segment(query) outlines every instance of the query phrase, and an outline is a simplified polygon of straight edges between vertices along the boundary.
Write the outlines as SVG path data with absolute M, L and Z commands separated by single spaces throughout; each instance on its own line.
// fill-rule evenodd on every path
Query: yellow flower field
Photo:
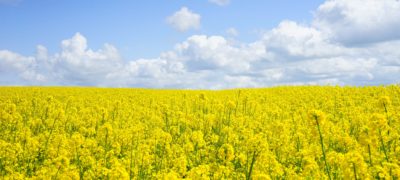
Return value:
M 4 87 L 0 88 L 0 179 L 184 179 L 381 179 L 400 178 L 400 87 L 395 85 L 375 87 L 346 87 L 318 86 L 278 87 L 263 89 L 241 89 L 214 91 L 93 88 L 80 88 Z

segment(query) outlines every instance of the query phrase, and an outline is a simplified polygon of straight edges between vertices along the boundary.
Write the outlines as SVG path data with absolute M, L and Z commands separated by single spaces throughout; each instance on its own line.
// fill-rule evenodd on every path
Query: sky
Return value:
M 383 85 L 400 83 L 400 4 L 399 0 L 312 0 L 306 1 L 284 0 L 253 0 L 249 1 L 229 0 L 206 0 L 130 1 L 126 0 L 112 1 L 99 0 L 95 2 L 72 0 L 0 0 L 0 86 L 88 86 L 198 89 L 213 89 L 266 87 L 282 85 Z

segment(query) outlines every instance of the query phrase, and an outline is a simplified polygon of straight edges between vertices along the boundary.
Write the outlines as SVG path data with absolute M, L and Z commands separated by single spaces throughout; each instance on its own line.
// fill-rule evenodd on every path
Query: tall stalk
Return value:
M 332 179 L 330 174 L 330 170 L 326 159 L 325 149 L 323 141 L 323 137 L 321 132 L 320 125 L 318 119 L 317 115 L 316 117 L 315 115 L 314 118 L 316 121 L 319 134 L 320 140 L 323 156 L 324 161 L 325 165 L 325 168 L 327 173 L 330 180 Z

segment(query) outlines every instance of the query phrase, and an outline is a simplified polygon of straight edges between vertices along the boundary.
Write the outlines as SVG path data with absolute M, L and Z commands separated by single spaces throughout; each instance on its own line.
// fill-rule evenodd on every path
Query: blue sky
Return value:
M 131 1 L 127 0 L 115 1 L 98 0 L 94 3 L 90 1 L 72 0 L 65 1 L 44 0 L 38 1 L 24 0 L 14 4 L 0 4 L 0 14 L 2 25 L 0 32 L 0 49 L 7 49 L 26 54 L 33 53 L 33 48 L 38 44 L 44 45 L 52 52 L 59 50 L 59 41 L 72 36 L 77 32 L 82 33 L 89 40 L 91 48 L 100 48 L 104 42 L 112 44 L 119 48 L 123 56 L 127 58 L 149 58 L 158 56 L 160 52 L 169 50 L 175 44 L 184 40 L 192 34 L 225 35 L 225 31 L 229 28 L 234 28 L 241 32 L 238 40 L 249 42 L 257 39 L 259 35 L 258 31 L 271 29 L 285 19 L 289 19 L 301 22 L 309 22 L 312 18 L 312 13 L 322 1 L 308 1 L 304 2 L 289 0 L 276 1 L 268 0 L 259 0 L 248 3 L 233 1 L 224 6 L 219 6 L 206 0 L 200 1 L 172 0 L 167 3 L 160 1 Z M 165 22 L 165 18 L 184 6 L 201 15 L 202 22 L 200 29 L 181 33 L 174 30 Z
M 279 1 L 265 0 L 249 1 L 227 0 L 196 0 L 142 1 L 86 1 L 70 0 L 66 1 L 44 0 L 39 1 L 25 0 L 0 0 L 0 16 L 1 20 L 0 37 L 0 85 L 51 85 L 180 88 L 208 88 L 215 89 L 241 87 L 261 87 L 287 84 L 291 85 L 304 84 L 373 85 L 398 83 L 400 78 L 400 54 L 396 49 L 400 47 L 400 2 L 395 0 L 351 0 L 326 0 L 303 1 L 285 0 Z

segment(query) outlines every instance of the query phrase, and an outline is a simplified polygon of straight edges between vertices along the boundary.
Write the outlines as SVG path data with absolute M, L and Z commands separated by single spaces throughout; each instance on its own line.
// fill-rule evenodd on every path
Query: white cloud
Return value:
M 319 7 L 315 13 L 315 18 L 313 22 L 313 25 L 329 36 L 334 40 L 347 45 L 353 45 L 378 42 L 396 39 L 400 39 L 400 1 L 396 0 L 329 0 L 319 6 Z
M 50 60 L 52 61 L 55 72 L 54 73 L 57 77 L 57 78 L 72 82 L 76 84 L 84 84 L 95 85 L 102 82 L 107 74 L 118 70 L 122 65 L 122 61 L 119 54 L 118 50 L 113 46 L 109 44 L 104 44 L 103 48 L 96 51 L 87 48 L 87 43 L 86 38 L 79 33 L 76 33 L 71 39 L 63 40 L 61 44 L 62 49 L 60 53 L 56 53 Z
M 37 64 L 35 57 L 26 57 L 16 53 L 6 50 L 0 50 L 0 75 L 1 73 L 0 82 L 1 83 L 13 85 L 18 85 L 19 81 L 17 80 L 23 81 L 24 84 L 28 84 L 41 82 L 45 80 L 45 77 L 41 74 L 35 71 L 35 67 Z
M 236 29 L 231 27 L 232 28 L 228 28 L 226 31 L 226 33 L 230 36 L 231 36 L 235 37 L 239 35 L 238 29 L 237 31 Z
M 62 41 L 60 52 L 49 55 L 46 48 L 42 46 L 37 46 L 37 52 L 35 56 L 25 56 L 6 50 L 0 51 L 0 83 L 5 84 L 15 84 L 90 85 L 128 87 L 187 88 L 199 88 L 212 89 L 242 87 L 258 87 L 285 84 L 373 84 L 398 82 L 400 71 L 400 55 L 396 50 L 400 45 L 400 41 L 386 42 L 362 48 L 348 48 L 329 43 L 317 30 L 291 22 L 283 22 L 276 28 L 267 32 L 263 38 L 253 43 L 243 43 L 239 45 L 232 45 L 222 36 L 195 35 L 182 42 L 177 44 L 173 50 L 162 53 L 159 58 L 149 59 L 139 59 L 131 61 L 125 61 L 121 59 L 116 48 L 108 44 L 98 50 L 93 50 L 88 47 L 86 38 L 78 33 L 69 39 Z M 329 47 L 334 52 L 328 52 L 316 46 Z
M 168 17 L 167 16 L 166 22 L 170 25 L 175 29 L 182 32 L 185 31 L 192 29 L 199 29 L 200 27 L 201 16 L 200 15 L 193 12 L 186 7 L 182 7 L 179 11 L 176 12 L 172 15 Z
M 368 79 L 372 79 L 373 75 L 369 72 L 377 66 L 377 60 L 372 58 L 370 59 L 366 59 L 358 58 L 354 59 L 347 57 L 333 57 L 333 58 L 313 60 L 309 60 L 302 62 L 297 65 L 296 69 L 301 71 L 305 74 L 312 76 L 314 76 L 326 78 L 326 77 L 331 78 L 333 77 L 348 76 L 352 77 L 357 76 L 368 77 Z M 344 77 L 339 78 L 345 81 Z
M 283 21 L 275 28 L 265 31 L 260 39 L 250 43 L 231 43 L 228 38 L 222 36 L 192 35 L 185 40 L 177 44 L 169 51 L 163 52 L 157 57 L 147 59 L 125 60 L 120 57 L 118 50 L 113 45 L 105 44 L 101 49 L 93 50 L 89 48 L 86 38 L 78 33 L 71 38 L 61 42 L 61 51 L 54 54 L 49 54 L 46 47 L 38 45 L 36 55 L 26 56 L 6 50 L 0 50 L 0 84 L 13 84 L 90 85 L 125 87 L 190 88 L 215 89 L 241 87 L 262 87 L 274 85 L 327 84 L 352 85 L 370 85 L 400 83 L 400 41 L 395 33 L 389 33 L 390 37 L 383 36 L 378 32 L 390 32 L 387 27 L 396 29 L 398 25 L 387 23 L 392 21 L 387 20 L 381 31 L 371 28 L 367 34 L 363 33 L 357 34 L 366 23 L 358 13 L 348 13 L 344 15 L 339 14 L 341 18 L 333 17 L 327 17 L 335 14 L 329 10 L 335 7 L 343 14 L 345 8 L 356 9 L 355 5 L 358 1 L 329 0 L 318 8 L 313 24 L 302 24 L 292 21 Z M 394 8 L 384 6 L 390 1 L 381 1 L 373 8 L 380 7 L 375 11 L 384 12 L 386 8 Z M 387 15 L 388 19 L 392 19 L 396 11 Z M 345 30 L 339 28 L 346 25 Z M 340 24 L 345 21 L 350 24 Z M 383 19 L 387 16 L 379 15 Z
M 260 60 L 266 56 L 265 47 L 261 45 L 257 44 L 249 44 L 236 47 L 230 44 L 225 38 L 220 36 L 215 36 L 195 35 L 190 37 L 185 41 L 176 45 L 174 53 L 183 61 L 188 69 L 192 71 L 203 70 L 222 70 L 226 72 L 236 73 L 248 71 L 251 66 L 251 62 Z
M 230 0 L 209 0 L 209 2 L 216 4 L 220 6 L 224 6 L 229 4 L 230 2 Z
M 280 55 L 279 57 L 283 56 L 288 56 L 291 58 L 285 57 L 291 60 L 296 60 L 296 58 L 309 58 L 324 57 L 346 53 L 346 49 L 340 46 L 330 43 L 328 39 L 318 30 L 312 27 L 309 27 L 305 25 L 300 25 L 295 22 L 291 21 L 283 21 L 275 28 L 270 31 L 265 33 L 263 39 L 264 43 L 266 44 L 269 51 L 273 52 Z
M 23 71 L 28 68 L 33 64 L 35 63 L 35 58 L 33 57 L 25 57 L 16 53 L 6 50 L 1 50 L 0 53 L 0 60 L 1 58 L 0 64 L 1 70 L 2 72 L 12 70 L 10 71 L 14 70 L 19 72 Z
M 61 44 L 61 52 L 52 55 L 48 55 L 47 48 L 40 45 L 37 48 L 36 56 L 32 56 L 26 57 L 6 50 L 0 51 L 0 66 L 1 72 L 7 74 L 16 74 L 23 81 L 31 81 L 27 84 L 35 84 L 72 85 L 98 85 L 103 81 L 108 73 L 117 71 L 122 66 L 119 54 L 116 48 L 106 43 L 102 49 L 95 51 L 87 48 L 87 43 L 86 38 L 79 33 L 76 33 L 71 39 L 63 40 Z

